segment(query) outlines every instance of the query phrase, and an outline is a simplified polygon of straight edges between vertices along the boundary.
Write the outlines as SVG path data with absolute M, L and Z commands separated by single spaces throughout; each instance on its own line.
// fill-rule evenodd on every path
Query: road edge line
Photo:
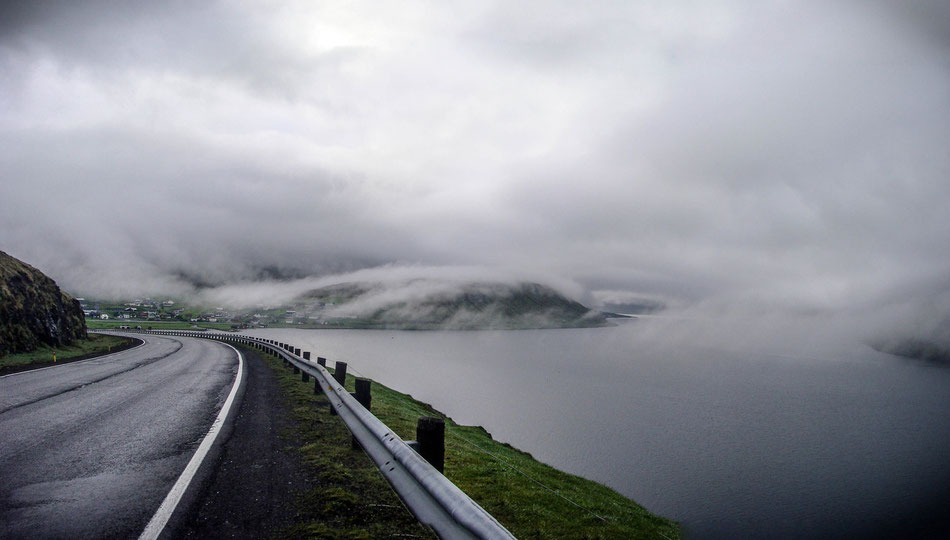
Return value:
M 155 540 L 161 535 L 205 458 L 214 444 L 236 399 L 241 383 L 245 366 L 243 354 L 239 350 L 227 343 L 222 343 L 237 352 L 239 363 L 238 371 L 230 392 L 222 408 L 193 456 L 139 537 L 139 540 Z

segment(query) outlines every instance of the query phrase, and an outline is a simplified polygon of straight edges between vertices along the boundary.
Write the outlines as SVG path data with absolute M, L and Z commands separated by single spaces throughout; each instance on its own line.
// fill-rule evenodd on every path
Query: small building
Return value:
M 104 313 L 103 313 L 99 315 L 99 318 L 102 320 L 107 320 L 110 318 L 108 314 Z

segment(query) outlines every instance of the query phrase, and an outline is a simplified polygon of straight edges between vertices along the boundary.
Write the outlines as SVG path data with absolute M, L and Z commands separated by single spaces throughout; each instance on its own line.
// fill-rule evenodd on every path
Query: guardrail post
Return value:
M 368 410 L 371 408 L 371 382 L 369 379 L 357 378 L 355 382 L 356 391 L 351 394 L 362 406 Z M 351 438 L 351 448 L 356 449 L 361 448 L 361 446 L 354 435 Z
M 335 365 L 335 371 L 333 375 L 334 379 L 342 385 L 345 385 L 345 380 L 347 368 L 347 363 L 338 361 Z
M 325 367 L 326 365 L 326 358 L 322 357 L 318 357 L 317 359 L 317 363 L 320 365 Z
M 444 438 L 445 427 L 443 419 L 432 417 L 419 417 L 417 425 L 416 440 L 417 442 L 416 449 L 420 455 L 441 473 L 444 472 L 444 453 L 445 451 Z
M 355 392 L 352 394 L 356 400 L 358 402 L 369 411 L 371 408 L 371 380 L 363 378 L 357 378 L 355 382 Z
M 301 350 L 300 348 L 294 348 L 294 354 L 298 356 L 300 356 Z
M 304 351 L 303 354 L 303 358 L 306 360 L 310 360 L 311 358 L 311 353 L 308 351 Z

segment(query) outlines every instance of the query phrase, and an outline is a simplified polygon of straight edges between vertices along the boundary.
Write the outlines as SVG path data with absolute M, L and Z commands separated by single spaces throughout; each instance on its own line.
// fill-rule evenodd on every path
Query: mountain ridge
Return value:
M 601 315 L 547 286 L 531 282 L 508 283 L 479 281 L 461 282 L 415 279 L 397 283 L 347 282 L 310 290 L 299 297 L 298 301 L 311 309 L 317 302 L 322 316 L 352 319 L 359 321 L 355 326 L 378 328 L 409 329 L 503 329 L 584 327 L 605 326 L 609 324 Z

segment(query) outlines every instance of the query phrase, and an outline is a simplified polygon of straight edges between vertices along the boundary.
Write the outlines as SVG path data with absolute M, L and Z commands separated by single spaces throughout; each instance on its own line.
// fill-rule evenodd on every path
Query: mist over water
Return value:
M 529 452 L 542 461 L 611 486 L 654 511 L 683 522 L 687 532 L 701 538 L 770 537 L 840 537 L 905 535 L 934 526 L 949 530 L 947 521 L 933 526 L 949 499 L 950 473 L 944 454 L 950 443 L 950 370 L 880 353 L 858 341 L 837 339 L 824 322 L 805 319 L 768 331 L 749 323 L 746 333 L 716 342 L 705 337 L 723 329 L 710 322 L 676 318 L 631 320 L 612 328 L 497 332 L 431 332 L 254 330 L 251 334 L 284 340 L 333 361 L 348 361 L 349 369 L 430 403 L 461 423 L 482 425 L 497 438 Z

